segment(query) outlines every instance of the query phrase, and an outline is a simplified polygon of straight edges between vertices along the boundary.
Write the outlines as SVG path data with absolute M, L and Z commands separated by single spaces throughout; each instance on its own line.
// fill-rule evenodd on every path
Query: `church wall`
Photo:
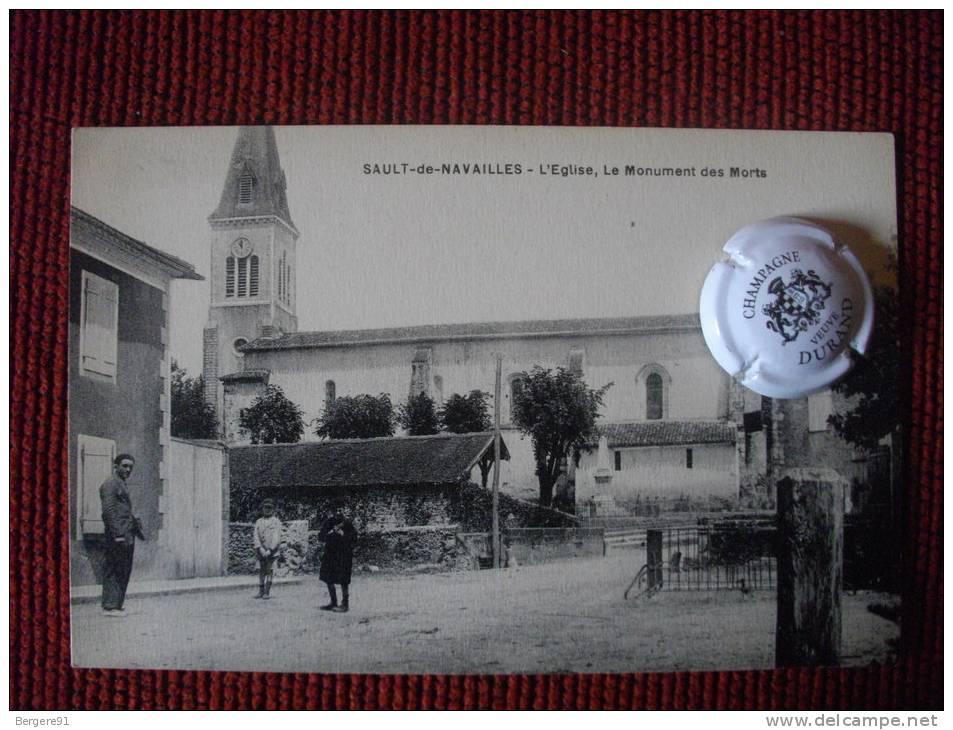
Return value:
M 530 440 L 510 427 L 511 377 L 538 364 L 548 367 L 568 366 L 570 351 L 584 350 L 584 375 L 591 388 L 614 382 L 606 396 L 603 421 L 643 420 L 645 416 L 645 390 L 636 378 L 646 365 L 660 365 L 672 379 L 667 388 L 668 418 L 689 420 L 723 418 L 727 411 L 727 378 L 710 357 L 699 332 L 611 336 L 605 335 L 522 338 L 432 343 L 428 385 L 431 397 L 465 394 L 477 388 L 493 394 L 496 352 L 503 353 L 501 422 L 512 459 L 501 467 L 501 483 L 509 493 L 531 499 L 539 492 Z M 254 352 L 246 353 L 245 369 L 268 369 L 271 374 L 270 382 L 281 387 L 289 398 L 304 409 L 306 422 L 320 416 L 324 408 L 326 382 L 334 381 L 336 396 L 388 393 L 396 406 L 406 401 L 411 387 L 412 362 L 417 352 L 429 345 L 418 343 L 394 344 Z M 315 438 L 309 425 L 304 438 Z M 442 388 L 435 387 L 434 378 L 441 378 Z
M 515 374 L 539 364 L 546 367 L 567 366 L 570 350 L 586 349 L 584 376 L 592 388 L 614 382 L 606 396 L 602 417 L 606 421 L 639 420 L 645 418 L 645 392 L 637 387 L 636 376 L 645 365 L 658 364 L 670 374 L 667 419 L 713 419 L 727 416 L 727 379 L 707 353 L 699 333 L 645 335 L 498 339 L 489 341 L 434 343 L 432 349 L 430 396 L 434 396 L 433 376 L 441 377 L 443 397 L 479 388 L 493 394 L 496 351 L 503 354 L 502 424 L 510 423 L 510 380 Z M 405 401 L 410 392 L 411 364 L 416 351 L 427 345 L 403 344 L 369 345 L 335 348 L 253 352 L 246 355 L 246 368 L 271 370 L 273 380 L 313 418 L 320 415 L 324 406 L 325 382 L 334 381 L 337 395 L 388 392 L 396 405 Z
M 671 500 L 686 497 L 695 500 L 703 500 L 713 497 L 735 500 L 738 496 L 737 469 L 735 447 L 732 443 L 718 444 L 694 444 L 671 446 L 631 447 L 610 450 L 621 452 L 620 470 L 610 472 L 611 480 L 604 484 L 596 484 L 597 450 L 583 454 L 576 472 L 576 495 L 578 504 L 598 495 L 611 496 L 619 503 L 650 499 Z M 687 466 L 686 449 L 692 449 L 691 468 Z M 610 454 L 610 463 L 614 468 L 615 456 Z

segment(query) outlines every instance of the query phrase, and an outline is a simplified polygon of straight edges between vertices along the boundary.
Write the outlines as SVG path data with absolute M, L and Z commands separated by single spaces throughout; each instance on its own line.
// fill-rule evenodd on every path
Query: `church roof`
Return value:
M 229 164 L 220 201 L 210 220 L 260 216 L 277 216 L 294 229 L 287 201 L 285 176 L 280 164 L 274 130 L 269 126 L 244 126 L 239 128 L 238 135 Z M 250 178 L 250 185 L 244 188 L 244 196 L 241 182 L 243 178 Z
M 257 338 L 243 347 L 243 352 L 308 348 L 323 348 L 359 345 L 512 338 L 549 337 L 572 335 L 609 335 L 694 330 L 700 330 L 699 316 L 694 314 L 632 317 L 546 320 L 429 325 L 375 329 L 301 332 L 287 333 L 275 338 Z
M 649 420 L 637 422 L 607 423 L 599 425 L 598 432 L 600 436 L 606 436 L 609 448 L 649 446 L 705 444 L 712 443 L 735 443 L 737 426 L 734 422 L 724 421 L 693 421 Z M 597 437 L 590 445 L 595 446 L 599 442 Z
M 493 449 L 493 433 L 477 433 L 319 441 L 293 444 L 259 445 L 234 447 L 230 449 L 229 458 L 230 478 L 240 484 L 253 484 L 265 489 L 306 487 L 323 489 L 371 486 L 401 486 L 459 484 L 485 452 Z M 501 439 L 501 458 L 509 459 L 508 451 Z

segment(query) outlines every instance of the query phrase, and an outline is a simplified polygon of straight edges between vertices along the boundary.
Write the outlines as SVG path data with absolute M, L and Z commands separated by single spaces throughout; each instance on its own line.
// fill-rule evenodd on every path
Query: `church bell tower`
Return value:
M 219 423 L 223 423 L 222 377 L 244 370 L 241 346 L 259 337 L 274 337 L 297 329 L 296 304 L 296 244 L 299 234 L 291 219 L 286 196 L 286 180 L 278 156 L 274 130 L 269 126 L 240 127 L 225 177 L 224 186 L 218 206 L 208 219 L 211 230 L 210 304 L 203 342 L 203 372 L 206 400 L 214 406 Z

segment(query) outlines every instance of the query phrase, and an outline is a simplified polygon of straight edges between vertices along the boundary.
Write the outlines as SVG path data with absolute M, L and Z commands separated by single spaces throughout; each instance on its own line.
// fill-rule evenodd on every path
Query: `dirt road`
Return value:
M 344 615 L 316 610 L 327 599 L 323 584 L 316 581 L 276 589 L 272 601 L 253 600 L 248 591 L 215 591 L 129 600 L 129 615 L 121 619 L 103 617 L 95 603 L 72 606 L 74 662 L 80 666 L 318 672 L 395 673 L 481 673 L 612 672 L 770 668 L 773 664 L 775 616 L 774 592 L 662 593 L 653 598 L 623 601 L 622 594 L 637 567 L 635 553 L 619 553 L 606 558 L 581 559 L 508 570 L 416 575 L 357 574 L 352 585 L 352 611 Z M 897 636 L 897 626 L 865 610 L 867 604 L 883 598 L 870 593 L 843 596 L 843 652 L 845 665 L 888 660 L 887 639 Z

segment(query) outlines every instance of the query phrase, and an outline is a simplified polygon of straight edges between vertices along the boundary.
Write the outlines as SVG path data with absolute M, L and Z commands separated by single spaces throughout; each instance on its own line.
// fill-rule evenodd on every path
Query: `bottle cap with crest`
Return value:
M 714 265 L 704 283 L 700 300 L 700 316 L 704 338 L 716 361 L 741 384 L 762 395 L 778 398 L 798 398 L 822 390 L 844 376 L 853 365 L 855 353 L 863 355 L 870 339 L 874 318 L 872 289 L 857 257 L 820 225 L 796 218 L 776 218 L 749 224 L 733 235 L 723 247 L 727 259 Z

